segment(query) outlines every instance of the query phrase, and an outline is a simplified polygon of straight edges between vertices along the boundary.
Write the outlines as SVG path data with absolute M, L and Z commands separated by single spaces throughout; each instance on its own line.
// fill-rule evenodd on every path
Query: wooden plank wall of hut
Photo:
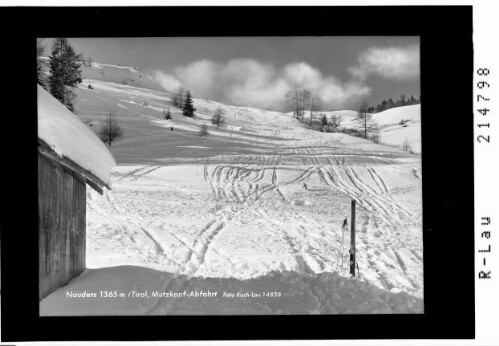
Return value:
M 42 299 L 58 288 L 67 284 L 70 280 L 79 275 L 85 270 L 85 250 L 86 241 L 85 237 L 86 217 L 86 186 L 84 181 L 76 177 L 74 172 L 70 172 L 67 168 L 39 154 L 38 158 L 39 240 L 39 299 Z

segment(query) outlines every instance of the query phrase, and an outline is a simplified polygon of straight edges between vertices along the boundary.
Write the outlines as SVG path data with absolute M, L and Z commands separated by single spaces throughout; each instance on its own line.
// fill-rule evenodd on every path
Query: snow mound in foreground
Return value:
M 38 104 L 38 137 L 50 146 L 59 156 L 63 156 L 68 158 L 85 169 L 91 172 L 110 187 L 110 170 L 117 165 L 112 155 L 102 141 L 95 135 L 93 131 L 56 99 L 40 86 L 37 86 Z
M 236 315 L 259 314 L 360 314 L 423 313 L 423 301 L 406 293 L 393 293 L 376 287 L 360 280 L 341 277 L 336 273 L 322 273 L 314 276 L 289 271 L 275 272 L 256 278 L 245 280 L 240 280 L 233 278 L 213 278 L 191 277 L 158 271 L 148 268 L 133 266 L 120 266 L 90 270 L 42 300 L 39 311 L 42 316 L 71 315 Z M 106 291 L 114 297 L 100 297 Z

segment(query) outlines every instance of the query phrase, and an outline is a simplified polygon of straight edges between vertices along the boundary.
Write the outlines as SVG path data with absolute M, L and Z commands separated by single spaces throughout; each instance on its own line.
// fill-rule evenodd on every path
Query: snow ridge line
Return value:
M 149 310 L 147 314 L 151 315 L 159 307 L 163 301 L 163 299 L 159 297 L 158 297 L 154 304 L 149 308 Z M 165 292 L 165 291 L 169 290 L 169 288 L 172 284 L 173 283 L 173 279 L 165 279 L 165 282 L 163 286 L 161 291 Z

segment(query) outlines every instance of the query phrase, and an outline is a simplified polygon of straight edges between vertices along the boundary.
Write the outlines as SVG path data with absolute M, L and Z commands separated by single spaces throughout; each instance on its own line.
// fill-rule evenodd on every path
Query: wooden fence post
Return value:
M 356 250 L 355 249 L 355 210 L 356 204 L 355 200 L 351 200 L 351 234 L 350 255 L 350 274 L 352 274 L 352 277 L 355 277 L 355 266 L 356 262 L 355 255 Z

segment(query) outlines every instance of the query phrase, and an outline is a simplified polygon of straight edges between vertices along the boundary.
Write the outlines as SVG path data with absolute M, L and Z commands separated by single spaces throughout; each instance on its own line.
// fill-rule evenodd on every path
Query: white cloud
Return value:
M 371 88 L 358 82 L 349 82 L 342 85 L 335 83 L 328 83 L 326 82 L 319 92 L 319 97 L 324 104 L 329 105 L 331 109 L 340 108 L 345 105 L 350 105 L 358 106 L 365 98 L 371 94 Z M 340 104 L 340 107 L 336 106 Z
M 253 106 L 263 108 L 280 108 L 283 103 L 283 98 L 286 94 L 289 87 L 278 75 L 272 65 L 268 64 L 264 64 L 254 60 L 246 59 L 235 59 L 228 62 L 223 68 L 221 76 L 223 88 L 223 101 L 232 104 Z
M 303 62 L 296 62 L 287 65 L 284 67 L 283 72 L 284 77 L 288 80 L 291 85 L 298 85 L 303 88 L 315 91 L 320 88 L 324 83 L 324 81 L 321 72 L 317 69 Z M 334 81 L 332 82 L 336 84 L 338 82 Z
M 180 83 L 176 78 L 170 75 L 166 74 L 161 71 L 156 71 L 153 73 L 153 77 L 164 89 L 169 90 L 174 90 L 179 88 L 181 84 Z
M 304 62 L 295 62 L 287 65 L 280 69 L 276 69 L 273 65 L 250 59 L 233 59 L 225 63 L 219 63 L 208 60 L 200 60 L 184 66 L 176 66 L 170 75 L 160 72 L 156 73 L 157 79 L 166 89 L 171 90 L 181 85 L 186 89 L 190 89 L 195 97 L 211 99 L 233 105 L 244 106 L 250 106 L 267 109 L 283 109 L 287 92 L 296 85 L 314 92 L 321 100 L 325 109 L 338 109 L 358 102 L 370 94 L 370 88 L 358 82 L 351 82 L 343 83 L 333 76 L 324 77 L 320 71 Z
M 213 93 L 216 83 L 219 78 L 221 70 L 221 66 L 218 64 L 209 60 L 199 60 L 184 67 L 180 66 L 175 68 L 175 75 L 182 85 L 191 90 L 202 97 L 207 97 Z
M 360 55 L 358 59 L 358 64 L 349 68 L 349 72 L 356 78 L 363 80 L 372 75 L 377 75 L 387 79 L 396 80 L 408 80 L 418 78 L 420 73 L 419 45 L 410 45 L 405 47 L 374 47 L 367 50 Z

